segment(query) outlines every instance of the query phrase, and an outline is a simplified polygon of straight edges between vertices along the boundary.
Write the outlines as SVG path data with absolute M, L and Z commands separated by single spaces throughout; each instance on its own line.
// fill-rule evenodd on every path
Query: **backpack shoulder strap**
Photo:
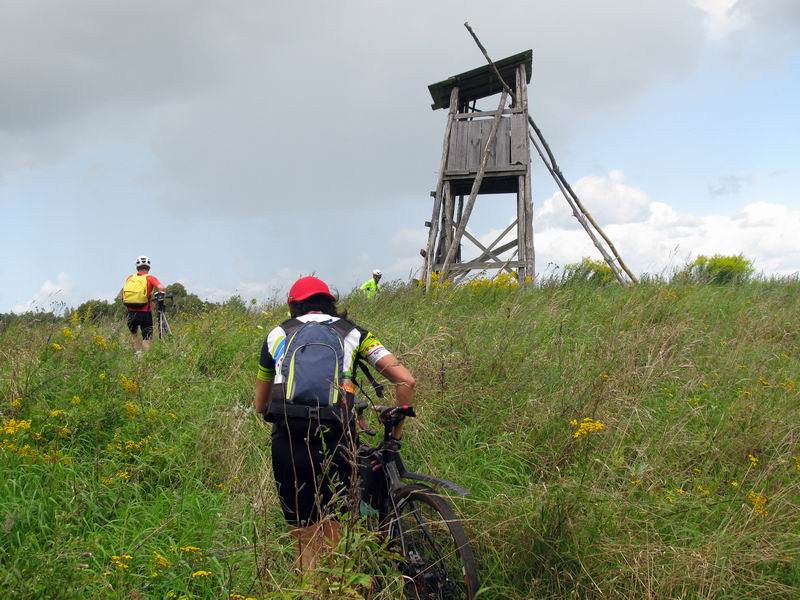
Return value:
M 343 318 L 339 318 L 338 320 L 328 323 L 330 327 L 336 331 L 343 339 L 351 332 L 356 328 L 355 324 Z
M 291 318 L 281 323 L 280 327 L 283 329 L 287 338 L 305 324 L 297 318 Z

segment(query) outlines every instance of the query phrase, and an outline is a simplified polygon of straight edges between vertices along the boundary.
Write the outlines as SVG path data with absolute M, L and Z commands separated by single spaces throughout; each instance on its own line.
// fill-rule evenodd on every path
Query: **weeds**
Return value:
M 629 288 L 578 281 L 526 290 L 502 280 L 459 287 L 438 286 L 427 297 L 415 286 L 388 286 L 374 303 L 353 295 L 345 302 L 353 320 L 370 329 L 408 364 L 418 380 L 419 418 L 405 429 L 407 463 L 467 486 L 473 495 L 457 504 L 476 547 L 486 598 L 792 597 L 800 584 L 800 391 L 800 308 L 798 283 L 757 281 L 732 286 L 652 282 Z M 235 303 L 173 320 L 176 336 L 135 360 L 119 322 L 72 312 L 69 319 L 18 320 L 0 328 L 0 588 L 17 597 L 297 598 L 399 597 L 401 584 L 380 541 L 355 524 L 321 571 L 303 581 L 292 574 L 292 546 L 280 511 L 269 466 L 269 429 L 250 412 L 254 370 L 263 336 L 286 312 L 273 304 L 254 311 Z M 378 578 L 380 591 L 368 592 L 371 578 Z

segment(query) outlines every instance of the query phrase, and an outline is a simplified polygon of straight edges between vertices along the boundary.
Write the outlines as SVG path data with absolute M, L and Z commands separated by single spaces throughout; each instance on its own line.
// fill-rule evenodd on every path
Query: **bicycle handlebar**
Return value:
M 385 426 L 390 428 L 395 426 L 402 422 L 406 417 L 415 417 L 416 414 L 413 406 L 407 405 L 389 407 L 377 405 L 372 408 L 378 415 L 379 421 Z M 362 400 L 356 401 L 353 407 L 356 413 L 358 421 L 363 431 L 375 435 L 372 431 L 367 429 L 365 422 L 362 426 L 363 420 L 363 414 L 366 409 L 369 408 L 369 404 Z

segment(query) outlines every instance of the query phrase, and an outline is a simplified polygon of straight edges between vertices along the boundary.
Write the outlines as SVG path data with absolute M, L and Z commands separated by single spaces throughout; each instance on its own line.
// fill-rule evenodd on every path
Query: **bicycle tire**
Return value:
M 473 552 L 463 527 L 450 504 L 430 487 L 418 485 L 409 485 L 400 488 L 393 494 L 395 501 L 394 517 L 389 525 L 389 532 L 394 541 L 400 545 L 399 551 L 406 563 L 400 566 L 406 580 L 405 592 L 412 598 L 423 600 L 431 598 L 472 600 L 478 592 L 478 578 Z M 423 513 L 436 513 L 433 521 L 422 517 Z M 440 541 L 449 547 L 444 550 L 436 547 Z M 460 573 L 456 573 L 456 562 L 460 568 Z

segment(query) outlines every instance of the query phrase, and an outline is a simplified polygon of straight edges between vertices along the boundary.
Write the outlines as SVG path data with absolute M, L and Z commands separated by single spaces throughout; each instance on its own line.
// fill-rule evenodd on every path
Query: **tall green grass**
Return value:
M 356 294 L 344 302 L 353 320 L 370 328 L 417 376 L 419 417 L 406 428 L 404 451 L 411 468 L 454 480 L 472 491 L 470 498 L 455 501 L 475 544 L 486 598 L 689 598 L 796 597 L 800 588 L 800 301 L 797 281 L 756 282 L 727 286 L 649 283 L 630 288 L 573 283 L 520 290 L 504 285 L 477 285 L 459 289 L 438 289 L 426 296 L 410 285 L 386 291 L 373 303 Z M 269 467 L 269 429 L 250 412 L 256 360 L 266 331 L 285 317 L 285 308 L 266 306 L 251 312 L 233 304 L 198 316 L 172 319 L 176 335 L 138 360 L 133 357 L 122 322 L 19 323 L 0 330 L 0 441 L 0 589 L 4 597 L 135 598 L 308 597 L 369 595 L 356 577 L 380 550 L 368 539 L 334 555 L 326 582 L 299 581 L 292 573 L 290 541 L 280 512 Z M 599 430 L 575 437 L 584 418 L 592 418 Z M 397 586 L 378 593 L 383 598 L 399 596 Z

